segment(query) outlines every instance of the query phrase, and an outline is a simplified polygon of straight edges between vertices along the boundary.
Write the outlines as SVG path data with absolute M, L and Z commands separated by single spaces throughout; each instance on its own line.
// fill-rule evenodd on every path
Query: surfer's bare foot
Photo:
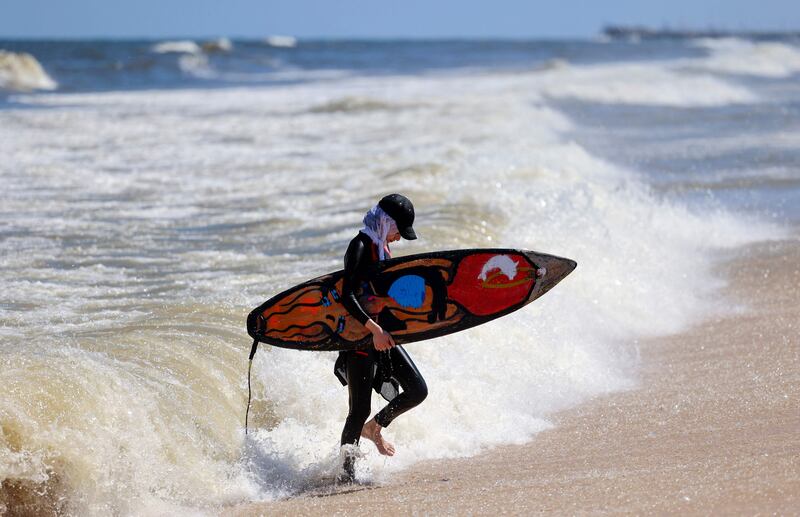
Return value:
M 374 442 L 380 454 L 388 456 L 393 456 L 395 452 L 394 446 L 383 438 L 381 435 L 382 428 L 373 418 L 363 426 L 361 436 L 366 438 Z
M 541 278 L 545 276 L 547 271 L 546 268 L 543 267 L 536 270 L 536 276 L 537 278 Z

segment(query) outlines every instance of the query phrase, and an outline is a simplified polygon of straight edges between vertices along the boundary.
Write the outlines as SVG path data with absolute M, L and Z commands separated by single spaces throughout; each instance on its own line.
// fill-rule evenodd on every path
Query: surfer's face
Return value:
M 387 238 L 387 242 L 391 243 L 400 240 L 401 236 L 394 220 L 393 219 L 389 219 L 390 226 L 388 231 Z

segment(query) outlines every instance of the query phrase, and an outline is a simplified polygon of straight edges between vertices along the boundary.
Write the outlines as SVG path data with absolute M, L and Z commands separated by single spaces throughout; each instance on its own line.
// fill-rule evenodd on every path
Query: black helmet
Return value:
M 378 206 L 395 221 L 399 232 L 402 237 L 408 240 L 415 240 L 417 236 L 412 227 L 415 216 L 414 207 L 410 200 L 404 196 L 399 194 L 390 194 L 381 199 Z

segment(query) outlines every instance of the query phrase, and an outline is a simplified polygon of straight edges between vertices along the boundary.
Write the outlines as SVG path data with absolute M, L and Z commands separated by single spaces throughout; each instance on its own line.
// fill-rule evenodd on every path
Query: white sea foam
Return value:
M 274 35 L 268 37 L 264 40 L 266 44 L 273 47 L 286 48 L 292 48 L 296 46 L 297 42 L 296 38 L 290 36 Z
M 22 91 L 41 90 L 55 90 L 58 85 L 47 73 L 35 57 L 27 53 L 17 53 L 0 50 L 0 90 Z
M 178 59 L 178 65 L 182 72 L 196 77 L 205 78 L 212 78 L 218 75 L 210 66 L 207 56 L 203 54 L 182 54 Z
M 472 455 L 494 444 L 522 442 L 551 425 L 549 415 L 594 396 L 634 385 L 638 338 L 679 330 L 707 314 L 717 281 L 709 274 L 711 251 L 781 234 L 776 228 L 723 212 L 693 210 L 655 196 L 634 172 L 604 162 L 568 139 L 572 122 L 546 104 L 558 84 L 584 98 L 604 101 L 598 90 L 619 88 L 614 101 L 696 105 L 713 103 L 708 93 L 692 91 L 690 78 L 667 71 L 651 79 L 633 66 L 633 90 L 623 90 L 614 66 L 577 71 L 567 70 L 495 76 L 353 79 L 288 87 L 20 96 L 17 101 L 48 107 L 42 110 L 11 110 L 0 113 L 0 180 L 4 185 L 0 283 L 8 301 L 0 307 L 1 414 L 0 459 L 8 460 L 1 474 L 68 500 L 73 514 L 167 512 L 282 496 L 322 483 L 336 466 L 339 435 L 347 409 L 346 391 L 332 375 L 333 354 L 262 348 L 254 361 L 251 435 L 243 436 L 247 342 L 243 322 L 248 311 L 269 296 L 311 276 L 340 268 L 343 251 L 366 209 L 385 192 L 405 191 L 417 204 L 419 240 L 397 248 L 398 253 L 458 247 L 507 246 L 530 248 L 575 258 L 579 268 L 550 293 L 523 311 L 470 331 L 407 347 L 429 384 L 430 395 L 423 405 L 396 421 L 387 431 L 400 453 L 387 463 L 367 444 L 358 476 L 375 479 L 422 458 Z M 746 96 L 717 79 L 710 84 L 730 103 Z M 317 109 L 348 104 L 348 99 L 366 99 L 381 109 Z M 665 81 L 686 80 L 678 97 L 663 93 Z
M 152 46 L 151 50 L 156 53 L 175 53 L 196 54 L 202 52 L 201 47 L 196 42 L 189 40 L 180 40 L 176 41 L 166 41 L 158 43 Z
M 621 64 L 561 67 L 542 73 L 538 79 L 540 89 L 546 95 L 559 98 L 571 98 L 594 102 L 617 104 L 654 105 L 684 107 L 715 106 L 753 102 L 758 99 L 750 90 L 724 81 L 707 74 L 686 74 L 672 67 L 649 63 L 637 64 Z
M 709 50 L 709 57 L 688 61 L 688 66 L 721 73 L 780 78 L 787 77 L 800 72 L 800 48 L 791 44 L 775 42 L 758 42 L 734 38 L 725 39 L 703 39 L 695 41 L 697 46 Z

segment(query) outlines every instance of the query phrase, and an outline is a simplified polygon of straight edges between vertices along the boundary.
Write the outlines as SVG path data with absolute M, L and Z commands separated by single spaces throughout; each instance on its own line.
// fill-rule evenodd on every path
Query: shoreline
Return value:
M 637 389 L 598 397 L 551 417 L 555 428 L 541 432 L 525 445 L 502 445 L 472 458 L 422 461 L 392 476 L 383 486 L 360 485 L 331 494 L 303 494 L 290 499 L 266 503 L 250 503 L 223 510 L 223 515 L 301 514 L 305 515 L 409 513 L 464 514 L 597 513 L 790 514 L 800 507 L 800 311 L 800 239 L 795 235 L 784 240 L 758 243 L 727 252 L 717 270 L 728 283 L 719 293 L 730 303 L 747 304 L 742 312 L 715 316 L 679 334 L 649 339 L 641 343 L 642 361 Z

